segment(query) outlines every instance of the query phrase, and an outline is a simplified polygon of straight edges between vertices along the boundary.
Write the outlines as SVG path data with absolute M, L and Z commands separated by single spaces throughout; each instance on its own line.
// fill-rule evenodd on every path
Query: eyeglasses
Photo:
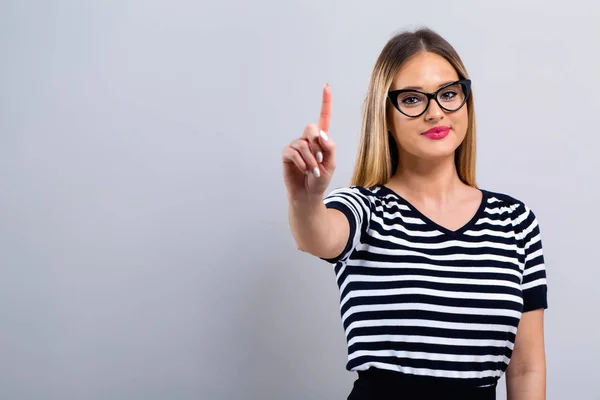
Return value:
M 423 114 L 427 111 L 431 98 L 435 100 L 442 110 L 453 112 L 461 108 L 466 102 L 470 93 L 471 81 L 468 79 L 463 79 L 445 85 L 432 93 L 428 93 L 412 89 L 406 89 L 389 91 L 388 96 L 393 106 L 403 114 L 409 117 L 417 117 Z

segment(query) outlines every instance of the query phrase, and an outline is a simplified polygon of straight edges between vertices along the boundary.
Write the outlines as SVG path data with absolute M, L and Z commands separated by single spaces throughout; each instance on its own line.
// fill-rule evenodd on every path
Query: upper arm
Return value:
M 349 220 L 342 211 L 330 207 L 327 211 L 327 217 L 329 222 L 331 238 L 331 246 L 328 250 L 328 253 L 323 255 L 322 258 L 326 260 L 331 260 L 337 258 L 343 252 L 349 241 L 350 235 L 350 224 Z
M 546 363 L 545 358 L 544 329 L 544 308 L 538 309 L 523 313 L 518 328 L 512 355 L 509 365 L 506 372 L 508 378 L 517 375 L 533 372 L 545 372 Z
M 524 263 L 521 287 L 523 295 L 523 312 L 518 327 L 511 359 L 507 371 L 507 377 L 541 370 L 545 371 L 544 326 L 544 310 L 548 308 L 547 293 L 546 270 L 543 252 L 541 234 L 537 218 L 531 209 L 524 205 L 524 213 L 518 230 L 523 250 Z
M 522 240 L 524 253 L 524 262 L 523 277 L 521 286 L 523 294 L 523 313 L 540 308 L 544 309 L 548 308 L 546 270 L 541 234 L 537 218 L 531 209 L 525 206 L 525 211 L 524 218 L 520 226 L 521 230 L 520 235 Z
M 323 200 L 328 210 L 329 226 L 331 227 L 330 231 L 333 238 L 331 247 L 327 257 L 320 257 L 325 260 L 332 263 L 347 259 L 360 241 L 362 233 L 366 231 L 370 223 L 371 213 L 371 201 L 370 197 L 364 188 L 358 187 L 352 187 L 334 190 Z

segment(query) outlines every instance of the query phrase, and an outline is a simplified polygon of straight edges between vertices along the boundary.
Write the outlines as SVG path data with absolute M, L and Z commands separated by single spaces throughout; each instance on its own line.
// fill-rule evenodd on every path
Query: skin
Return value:
M 518 329 L 514 348 L 510 363 L 506 372 L 506 388 L 508 400 L 546 400 L 546 367 L 544 333 L 544 309 L 538 309 L 523 313 Z

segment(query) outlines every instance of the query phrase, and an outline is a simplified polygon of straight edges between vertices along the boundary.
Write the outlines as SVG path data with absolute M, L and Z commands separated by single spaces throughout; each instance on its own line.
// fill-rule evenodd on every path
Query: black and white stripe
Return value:
M 434 377 L 471 386 L 494 385 L 505 371 L 511 357 L 519 321 L 523 312 L 547 307 L 546 273 L 539 227 L 534 213 L 523 203 L 507 195 L 484 191 L 481 205 L 473 219 L 457 231 L 450 231 L 430 220 L 399 195 L 383 185 L 371 188 L 353 187 L 334 190 L 324 200 L 327 207 L 337 209 L 346 215 L 350 224 L 350 235 L 346 248 L 337 258 L 325 260 L 333 263 L 340 292 L 340 311 L 348 345 L 347 369 L 357 371 L 374 367 L 416 375 Z

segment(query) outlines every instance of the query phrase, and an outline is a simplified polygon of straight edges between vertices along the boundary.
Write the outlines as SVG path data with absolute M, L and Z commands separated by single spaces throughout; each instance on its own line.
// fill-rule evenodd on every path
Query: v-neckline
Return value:
M 427 224 L 445 234 L 455 237 L 461 234 L 473 226 L 481 217 L 481 215 L 484 211 L 487 204 L 488 196 L 488 191 L 477 188 L 482 194 L 481 202 L 474 215 L 462 226 L 456 230 L 452 230 L 441 225 L 432 220 L 421 212 L 421 211 L 406 199 L 397 193 L 392 189 L 384 185 L 380 185 L 381 189 L 385 192 L 392 195 L 405 205 L 417 216 Z

